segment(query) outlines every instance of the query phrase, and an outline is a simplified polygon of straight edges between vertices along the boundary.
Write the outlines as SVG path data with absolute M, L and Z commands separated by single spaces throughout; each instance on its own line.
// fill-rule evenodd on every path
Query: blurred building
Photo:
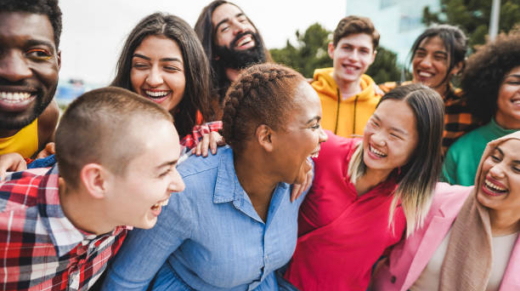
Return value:
M 422 22 L 422 18 L 424 9 L 427 5 L 431 12 L 440 11 L 440 0 L 347 0 L 347 15 L 356 15 L 368 17 L 373 21 L 376 28 L 381 33 L 380 45 L 393 51 L 398 54 L 398 59 L 401 64 L 406 64 L 409 60 L 409 52 L 412 45 L 417 36 L 423 32 L 426 26 Z

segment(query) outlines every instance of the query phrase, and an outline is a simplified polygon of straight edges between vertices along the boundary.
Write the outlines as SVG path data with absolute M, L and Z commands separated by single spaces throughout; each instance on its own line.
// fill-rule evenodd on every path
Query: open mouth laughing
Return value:
M 498 196 L 506 194 L 509 192 L 506 186 L 501 183 L 490 177 L 486 176 L 482 188 L 483 192 L 491 196 Z
M 0 91 L 0 108 L 5 111 L 13 112 L 25 110 L 33 101 L 36 97 L 36 93 L 29 92 L 25 91 Z

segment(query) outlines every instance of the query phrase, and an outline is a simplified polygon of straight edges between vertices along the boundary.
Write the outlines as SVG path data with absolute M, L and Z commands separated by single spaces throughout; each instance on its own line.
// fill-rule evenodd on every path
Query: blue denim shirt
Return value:
M 158 273 L 152 284 L 154 290 L 254 290 L 278 290 L 276 277 L 274 271 L 283 266 L 290 260 L 296 246 L 298 210 L 305 194 L 292 204 L 290 200 L 291 186 L 285 183 L 279 183 L 274 191 L 268 211 L 267 221 L 264 223 L 255 210 L 248 196 L 240 184 L 235 172 L 232 150 L 227 146 L 219 149 L 216 155 L 205 158 L 193 156 L 177 167 L 186 185 L 185 192 L 173 193 L 168 205 L 160 215 L 156 226 L 149 230 L 135 229 L 130 233 L 110 269 L 103 290 L 145 290 L 152 279 Z

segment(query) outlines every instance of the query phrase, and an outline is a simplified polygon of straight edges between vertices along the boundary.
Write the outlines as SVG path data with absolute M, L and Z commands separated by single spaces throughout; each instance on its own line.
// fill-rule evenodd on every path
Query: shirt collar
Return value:
M 218 168 L 217 173 L 217 177 L 213 200 L 215 204 L 241 200 L 244 196 L 245 192 L 241 186 L 236 175 L 234 164 L 233 150 L 228 147 L 223 149 L 221 154 Z

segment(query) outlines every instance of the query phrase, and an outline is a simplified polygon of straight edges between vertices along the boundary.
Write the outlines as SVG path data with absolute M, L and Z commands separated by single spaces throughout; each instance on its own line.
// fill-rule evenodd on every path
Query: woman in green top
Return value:
M 484 46 L 468 59 L 466 68 L 462 77 L 461 86 L 467 97 L 469 105 L 474 115 L 480 118 L 486 124 L 461 137 L 449 149 L 443 165 L 441 180 L 449 183 L 469 186 L 473 184 L 480 158 L 488 142 L 516 131 L 520 129 L 520 34 L 518 32 L 500 36 L 494 41 Z

